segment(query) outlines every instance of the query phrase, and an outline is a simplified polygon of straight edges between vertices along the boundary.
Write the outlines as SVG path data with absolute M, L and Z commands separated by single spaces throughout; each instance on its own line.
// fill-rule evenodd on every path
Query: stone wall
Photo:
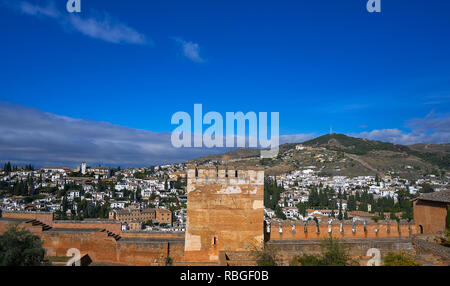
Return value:
M 1 217 L 6 218 L 17 219 L 34 220 L 32 219 L 38 220 L 48 225 L 52 225 L 54 216 L 53 217 L 53 213 L 49 212 L 25 212 L 7 211 L 3 210 L 1 213 Z
M 266 228 L 266 238 L 273 240 L 311 240 L 324 238 L 328 238 L 330 234 L 334 237 L 339 238 L 352 239 L 375 238 L 382 238 L 409 237 L 416 233 L 415 222 L 400 221 L 398 224 L 397 221 L 381 221 L 377 223 L 372 221 L 367 221 L 366 224 L 360 221 L 354 223 L 350 221 L 341 222 L 336 220 L 331 223 L 323 222 L 317 224 L 313 221 L 303 222 L 293 221 L 271 222 Z
M 82 256 L 87 254 L 96 263 L 145 266 L 152 265 L 164 265 L 167 256 L 170 256 L 176 263 L 184 260 L 184 233 L 121 233 L 120 239 L 117 240 L 102 229 L 97 228 L 93 228 L 94 224 L 83 225 L 91 228 L 84 228 L 82 223 L 63 224 L 63 228 L 53 228 L 44 231 L 42 226 L 33 224 L 24 219 L 0 218 L 0 234 L 7 230 L 10 224 L 17 224 L 29 230 L 35 235 L 39 236 L 42 240 L 48 256 L 53 257 L 66 257 L 67 251 L 72 248 L 76 248 L 80 251 Z M 68 225 L 76 226 L 70 229 Z
M 260 245 L 263 240 L 263 220 L 264 216 L 263 205 L 264 181 L 264 168 L 249 168 L 245 170 L 237 170 L 233 168 L 197 167 L 189 166 L 187 170 L 187 189 L 188 195 L 186 232 L 185 239 L 185 261 L 218 261 L 218 251 L 247 251 L 253 245 Z
M 400 238 L 380 238 L 358 239 L 343 239 L 342 242 L 348 250 L 350 257 L 362 266 L 366 266 L 369 261 L 372 257 L 372 254 L 367 252 L 371 249 L 378 249 L 379 251 L 381 261 L 388 252 L 397 252 L 401 251 L 407 253 L 414 254 L 415 250 L 413 246 L 411 237 L 404 237 Z M 268 242 L 268 245 L 276 249 L 278 253 L 283 265 L 288 265 L 295 256 L 306 254 L 309 255 L 315 255 L 320 254 L 322 250 L 321 245 L 321 240 L 313 239 L 309 240 L 272 240 Z
M 121 234 L 121 223 L 116 221 L 108 220 L 102 220 L 91 220 L 77 221 L 57 220 L 53 222 L 52 227 L 60 229 L 105 229 L 109 231 L 117 234 Z
M 430 234 L 435 234 L 441 232 L 446 229 L 447 225 L 447 212 L 448 204 L 439 202 L 424 201 L 419 199 L 419 200 L 414 201 L 414 220 L 416 221 L 417 229 L 417 233 Z
M 67 251 L 71 248 L 76 248 L 80 250 L 82 256 L 87 254 L 93 262 L 102 264 L 135 265 L 164 265 L 166 258 L 170 255 L 175 265 L 213 265 L 216 261 L 212 260 L 192 262 L 192 256 L 185 258 L 185 232 L 135 232 L 129 231 L 119 233 L 121 238 L 117 239 L 102 228 L 94 228 L 95 224 L 91 222 L 83 224 L 89 228 L 82 228 L 83 223 L 77 222 L 62 223 L 57 222 L 53 224 L 53 228 L 48 229 L 38 223 L 34 225 L 29 219 L 19 218 L 8 218 L 2 217 L 0 221 L 0 233 L 4 232 L 10 224 L 17 224 L 28 229 L 43 240 L 48 256 L 66 257 Z M 417 254 L 426 257 L 433 257 L 431 264 L 435 265 L 434 261 L 438 261 L 437 265 L 448 265 L 448 249 L 441 246 L 414 239 L 414 223 L 401 222 L 398 226 L 396 222 L 367 223 L 365 232 L 363 223 L 355 224 L 353 232 L 353 224 L 342 224 L 336 222 L 331 225 L 331 235 L 340 238 L 348 248 L 350 255 L 362 265 L 366 265 L 370 258 L 368 253 L 368 249 L 375 248 L 380 249 L 381 260 L 388 251 L 404 251 L 413 255 Z M 294 256 L 305 254 L 318 254 L 321 250 L 320 244 L 323 238 L 329 237 L 329 224 L 319 224 L 319 233 L 315 223 L 310 221 L 304 233 L 304 224 L 295 224 L 294 233 L 292 229 L 293 222 L 284 221 L 280 223 L 271 222 L 270 240 L 266 243 L 278 250 L 283 263 L 287 266 Z M 226 250 L 219 252 L 231 259 L 228 265 L 254 265 L 254 260 L 247 251 L 240 248 L 236 250 Z M 99 222 L 97 226 L 104 226 Z
M 414 237 L 412 241 L 417 254 L 426 256 L 427 260 L 430 260 L 434 264 L 447 266 L 450 265 L 450 247 L 447 247 L 430 242 L 425 239 L 418 237 Z

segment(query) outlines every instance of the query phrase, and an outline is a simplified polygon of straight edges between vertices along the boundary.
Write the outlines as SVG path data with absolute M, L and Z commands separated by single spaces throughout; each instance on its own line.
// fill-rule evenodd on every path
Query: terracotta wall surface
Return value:
M 402 221 L 399 223 L 395 222 L 378 222 L 380 223 L 368 222 L 364 228 L 364 223 L 358 222 L 354 224 L 351 222 L 343 222 L 342 224 L 338 221 L 333 222 L 330 226 L 328 223 L 321 223 L 318 225 L 313 221 L 309 221 L 306 225 L 306 232 L 305 229 L 305 223 L 282 221 L 284 222 L 273 222 L 268 226 L 266 228 L 267 236 L 272 240 L 280 240 L 284 239 L 291 240 L 303 240 L 327 238 L 331 234 L 333 237 L 350 239 L 371 238 L 398 237 L 408 237 L 416 233 L 416 228 L 414 222 L 409 222 Z
M 153 232 L 141 231 L 139 232 L 127 231 L 122 233 L 119 235 L 123 238 L 131 237 L 136 238 L 140 238 L 159 239 L 180 239 L 184 240 L 185 234 L 184 232 Z
M 264 226 L 263 200 L 264 174 L 261 169 L 238 170 L 230 169 L 200 168 L 192 168 L 188 169 L 188 203 L 186 232 L 167 232 L 121 231 L 121 224 L 110 220 L 54 221 L 52 213 L 14 212 L 3 211 L 0 221 L 0 234 L 4 232 L 10 224 L 19 224 L 43 239 L 48 256 L 65 256 L 69 248 L 78 248 L 82 255 L 88 254 L 94 262 L 99 262 L 129 265 L 163 265 L 168 255 L 177 263 L 219 263 L 219 253 L 247 253 L 255 243 L 261 246 L 263 237 L 280 250 L 284 261 L 289 261 L 292 257 L 301 253 L 311 254 L 320 252 L 320 240 L 332 236 L 343 240 L 349 246 L 351 254 L 363 264 L 369 259 L 365 256 L 369 248 L 380 248 L 383 254 L 390 250 L 397 250 L 413 251 L 410 240 L 422 229 L 424 233 L 438 233 L 446 227 L 447 205 L 420 201 L 414 201 L 414 213 L 415 221 L 390 221 L 368 222 L 334 221 L 330 224 L 323 222 L 318 225 L 312 220 L 306 223 L 295 221 L 271 221 L 269 225 Z M 45 224 L 31 223 L 32 220 L 37 220 Z M 109 236 L 108 231 L 117 235 Z
M 342 242 L 347 249 L 350 257 L 362 266 L 366 266 L 372 257 L 368 250 L 374 251 L 373 249 L 378 252 L 381 260 L 387 253 L 392 251 L 395 252 L 401 251 L 415 255 L 415 251 L 411 237 L 396 238 L 380 238 L 358 239 L 343 239 Z M 276 249 L 278 253 L 283 265 L 289 265 L 289 264 L 295 256 L 306 254 L 311 255 L 316 255 L 322 253 L 321 240 L 309 239 L 311 240 L 272 240 L 267 243 Z
M 31 220 L 35 219 L 49 225 L 52 225 L 53 221 L 53 213 L 33 212 L 22 212 L 6 211 L 2 211 L 2 216 L 3 218 L 24 219 Z
M 260 169 L 236 170 L 230 168 L 226 169 L 219 167 L 218 171 L 215 167 L 206 168 L 198 167 L 199 168 L 188 167 L 188 176 L 187 189 L 188 193 L 187 218 L 185 241 L 185 261 L 218 261 L 218 251 L 239 251 L 248 250 L 253 245 L 263 243 L 263 221 L 264 217 L 263 208 L 264 176 L 264 171 Z
M 122 239 L 117 241 L 113 238 L 108 236 L 106 232 L 71 232 L 47 231 L 40 234 L 44 242 L 44 246 L 47 250 L 48 256 L 66 256 L 67 251 L 71 248 L 75 248 L 79 249 L 82 255 L 88 254 L 93 261 L 98 262 L 110 263 L 128 265 L 157 265 L 164 264 L 165 259 L 169 255 L 176 261 L 180 261 L 183 259 L 184 243 L 182 240 L 168 242 L 163 240 L 155 241 L 145 240 Z
M 105 229 L 116 234 L 120 234 L 121 232 L 121 223 L 116 221 L 108 220 L 99 220 L 97 221 L 87 220 L 85 221 L 54 221 L 52 225 L 52 227 L 56 228 L 71 229 Z
M 48 256 L 55 256 L 66 257 L 67 251 L 72 248 L 78 249 L 82 255 L 88 254 L 94 262 L 129 265 L 163 265 L 168 255 L 176 262 L 183 261 L 184 251 L 184 234 L 157 233 L 153 234 L 133 234 L 129 233 L 117 240 L 104 231 L 100 231 L 94 228 L 82 228 L 83 224 L 73 228 L 53 228 L 49 230 L 43 231 L 41 226 L 34 226 L 30 223 L 26 223 L 25 220 L 2 218 L 0 220 L 0 233 L 4 233 L 11 224 L 17 224 L 29 230 L 42 239 Z
M 34 226 L 22 219 L 11 219 L 1 218 L 0 223 L 0 233 L 4 232 L 10 224 L 15 223 L 28 229 L 43 240 L 48 256 L 55 256 L 66 257 L 67 251 L 71 248 L 78 248 L 82 255 L 88 254 L 95 263 L 127 265 L 164 265 L 166 259 L 169 255 L 177 265 L 191 265 L 192 260 L 185 259 L 185 242 L 183 233 L 158 233 L 128 232 L 122 233 L 119 240 L 115 239 L 106 232 L 94 229 L 72 228 L 54 228 L 43 231 L 42 226 Z M 340 237 L 348 248 L 350 255 L 362 265 L 366 265 L 370 258 L 367 253 L 369 249 L 376 248 L 380 250 L 382 258 L 389 251 L 405 251 L 414 255 L 415 251 L 411 243 L 413 237 L 403 236 L 403 233 L 407 233 L 409 225 L 399 225 L 404 228 L 400 235 L 392 229 L 392 224 L 390 231 L 382 230 L 387 228 L 387 224 L 367 224 L 367 236 L 360 237 L 359 232 L 364 232 L 363 225 L 356 225 L 356 233 L 351 232 L 351 224 L 349 232 L 344 227 L 344 235 Z M 277 235 L 272 231 L 272 237 L 268 244 L 273 246 L 278 250 L 284 264 L 288 264 L 296 255 L 305 254 L 318 254 L 321 250 L 320 246 L 321 238 L 328 237 L 328 225 L 319 225 L 320 234 L 309 234 L 309 227 L 313 227 L 312 231 L 316 230 L 314 225 L 307 225 L 308 235 L 305 239 L 295 235 L 292 231 L 292 225 L 280 223 L 284 233 Z M 228 257 L 232 257 L 231 265 L 248 265 L 250 253 L 226 252 Z M 340 225 L 332 225 L 332 234 L 338 238 L 340 234 Z M 371 236 L 377 226 L 379 230 L 377 236 Z M 279 225 L 272 224 L 272 230 L 279 230 Z M 422 254 L 428 250 L 421 249 Z M 300 230 L 296 225 L 296 232 Z M 199 263 L 208 263 L 207 260 Z M 352 233 L 349 237 L 345 234 Z M 247 257 L 244 262 L 242 257 Z
M 432 202 L 420 200 L 416 200 L 414 203 L 414 219 L 416 223 L 417 232 L 427 234 L 435 234 L 442 231 L 446 229 L 447 225 L 447 212 L 448 204 L 444 203 L 436 202 Z

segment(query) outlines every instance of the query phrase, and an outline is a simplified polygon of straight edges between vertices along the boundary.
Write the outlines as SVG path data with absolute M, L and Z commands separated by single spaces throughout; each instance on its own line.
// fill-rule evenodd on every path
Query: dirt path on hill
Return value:
M 378 170 L 369 165 L 366 161 L 362 160 L 359 156 L 352 154 L 345 153 L 345 155 L 349 158 L 358 162 L 363 166 L 372 171 L 376 173 L 381 176 L 383 176 L 383 174 L 377 171 Z

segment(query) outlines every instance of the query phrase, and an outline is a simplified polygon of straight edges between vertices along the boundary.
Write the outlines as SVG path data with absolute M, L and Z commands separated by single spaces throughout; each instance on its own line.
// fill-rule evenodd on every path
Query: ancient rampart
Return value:
M 328 238 L 330 235 L 337 238 L 349 239 L 382 238 L 409 237 L 417 232 L 414 221 L 409 222 L 405 221 L 378 221 L 380 222 L 368 221 L 364 222 L 360 221 L 355 222 L 334 220 L 330 223 L 326 222 L 317 223 L 314 221 L 303 222 L 295 221 L 280 221 L 282 222 L 273 221 L 266 226 L 266 236 L 273 240 L 310 240 Z
M 197 167 L 189 166 L 187 170 L 187 189 L 188 195 L 186 232 L 185 239 L 185 261 L 218 261 L 218 251 L 244 251 L 255 245 L 260 245 L 263 240 L 263 216 L 264 170 L 260 168 L 249 168 L 245 170 L 237 170 L 231 167 L 227 169 L 223 167 Z

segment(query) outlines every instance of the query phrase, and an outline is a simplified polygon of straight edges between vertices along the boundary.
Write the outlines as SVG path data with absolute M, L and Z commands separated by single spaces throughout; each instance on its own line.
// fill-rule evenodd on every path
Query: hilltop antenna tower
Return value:
M 332 130 L 332 126 L 330 124 L 330 135 L 334 134 L 333 133 Z

